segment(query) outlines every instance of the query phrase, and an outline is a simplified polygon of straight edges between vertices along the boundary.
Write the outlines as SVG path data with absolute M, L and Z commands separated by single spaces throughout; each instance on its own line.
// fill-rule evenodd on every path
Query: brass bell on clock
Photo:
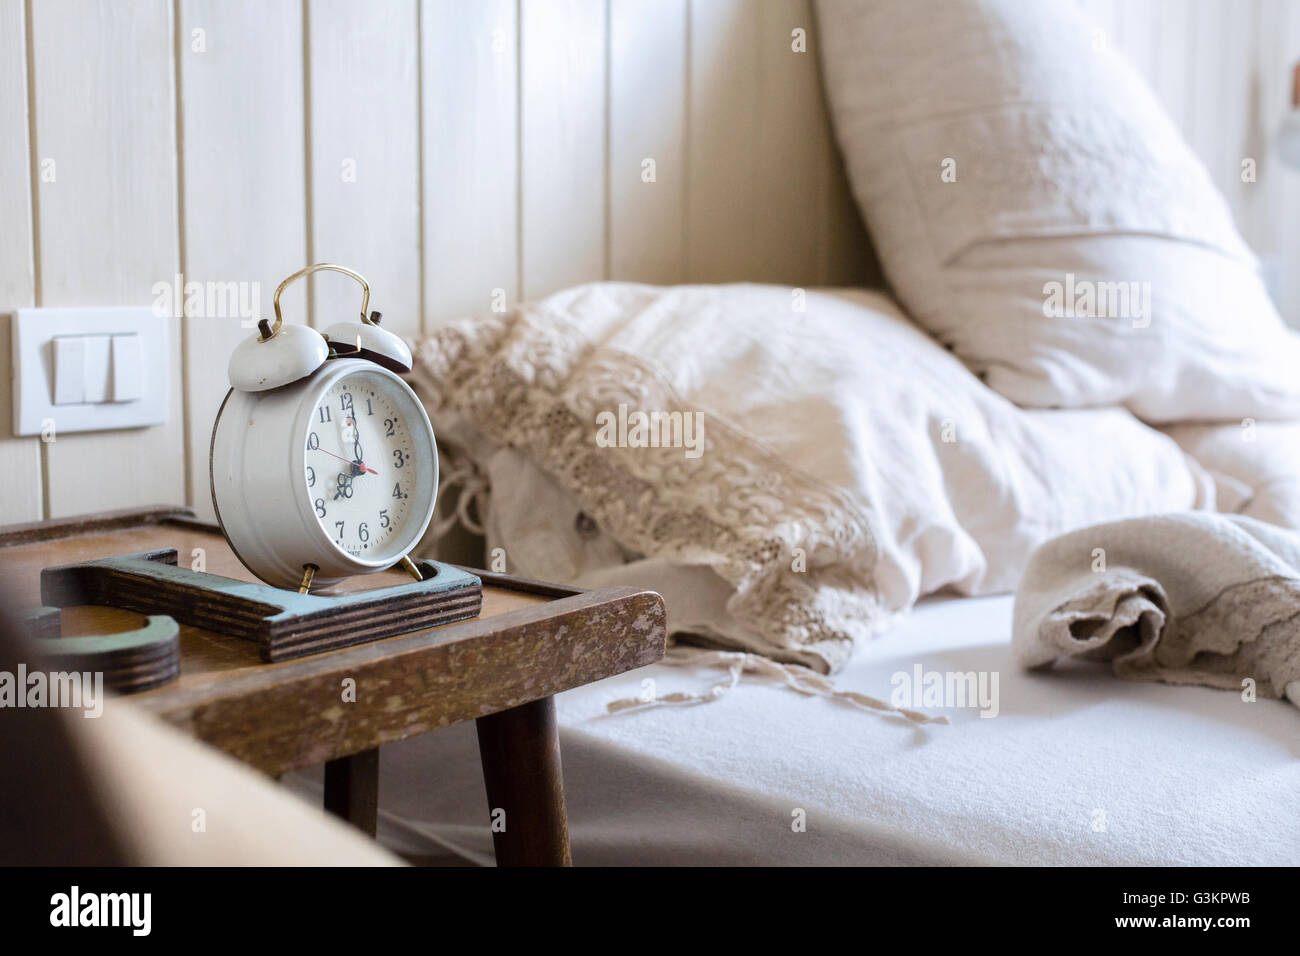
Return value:
M 368 312 L 370 292 L 366 279 L 354 270 L 332 263 L 318 263 L 306 267 L 285 278 L 276 289 L 273 301 L 275 321 L 273 326 L 264 319 L 259 322 L 259 332 L 236 347 L 230 358 L 228 373 L 231 384 L 236 390 L 254 392 L 280 387 L 311 375 L 321 367 L 333 351 L 336 356 L 367 359 L 400 374 L 412 371 L 412 353 L 401 337 L 379 327 L 380 312 Z M 361 284 L 363 292 L 359 321 L 334 322 L 323 334 L 305 325 L 284 325 L 280 302 L 281 293 L 294 281 L 319 271 L 335 271 L 349 276 Z

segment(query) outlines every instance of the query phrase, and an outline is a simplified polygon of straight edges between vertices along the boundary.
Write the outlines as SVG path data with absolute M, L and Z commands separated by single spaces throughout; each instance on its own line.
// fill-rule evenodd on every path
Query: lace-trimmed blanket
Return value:
M 583 310 L 561 295 L 513 312 L 480 317 L 441 328 L 417 348 L 416 382 L 432 407 L 451 407 L 490 440 L 521 449 L 575 495 L 604 531 L 630 549 L 712 569 L 736 589 L 726 607 L 739 623 L 763 641 L 762 653 L 825 673 L 840 668 L 855 644 L 890 616 L 878 602 L 873 575 L 878 555 L 868 521 L 848 494 L 787 463 L 758 439 L 708 409 L 702 454 L 690 458 L 681 447 L 612 447 L 595 442 L 597 414 L 618 409 L 688 415 L 700 410 L 700 403 L 683 401 L 667 375 L 644 357 L 597 346 L 601 329 L 585 322 L 581 328 L 562 303 Z M 574 293 L 587 296 L 588 315 L 601 287 L 584 287 Z
M 1033 669 L 1071 656 L 1109 662 L 1118 677 L 1195 684 L 1243 692 L 1244 699 L 1286 697 L 1300 707 L 1300 535 L 1247 517 L 1192 513 L 1126 520 L 1079 530 L 1048 542 L 1033 554 L 1016 597 L 1013 644 L 1018 663 Z

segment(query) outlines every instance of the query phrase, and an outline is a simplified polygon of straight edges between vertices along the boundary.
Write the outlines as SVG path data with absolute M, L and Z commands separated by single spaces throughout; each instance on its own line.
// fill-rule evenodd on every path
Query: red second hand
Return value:
M 371 474 L 377 475 L 380 473 L 369 467 L 363 462 L 355 462 L 330 452 L 322 448 L 318 447 L 311 450 L 319 451 L 346 463 L 353 464 Z

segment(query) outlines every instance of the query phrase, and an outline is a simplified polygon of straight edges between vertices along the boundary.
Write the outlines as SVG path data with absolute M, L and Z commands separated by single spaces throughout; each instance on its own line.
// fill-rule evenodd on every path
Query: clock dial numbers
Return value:
M 340 473 L 337 477 L 337 481 L 334 496 L 335 502 L 341 498 L 351 498 L 354 492 L 352 486 L 351 475 Z
M 318 398 L 306 436 L 304 480 L 316 519 L 337 548 L 357 557 L 400 557 L 404 533 L 413 516 L 410 492 L 424 476 L 421 463 L 416 456 L 417 445 L 407 426 L 409 399 L 382 377 L 359 372 L 339 380 Z

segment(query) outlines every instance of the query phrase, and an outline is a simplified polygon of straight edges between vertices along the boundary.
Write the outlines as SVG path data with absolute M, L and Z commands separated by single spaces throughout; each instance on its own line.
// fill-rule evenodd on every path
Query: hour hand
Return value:
M 360 440 L 358 424 L 350 412 L 341 421 L 341 441 L 345 447 L 350 440 L 353 446 L 353 476 L 360 475 L 370 470 L 364 465 L 364 456 Z

